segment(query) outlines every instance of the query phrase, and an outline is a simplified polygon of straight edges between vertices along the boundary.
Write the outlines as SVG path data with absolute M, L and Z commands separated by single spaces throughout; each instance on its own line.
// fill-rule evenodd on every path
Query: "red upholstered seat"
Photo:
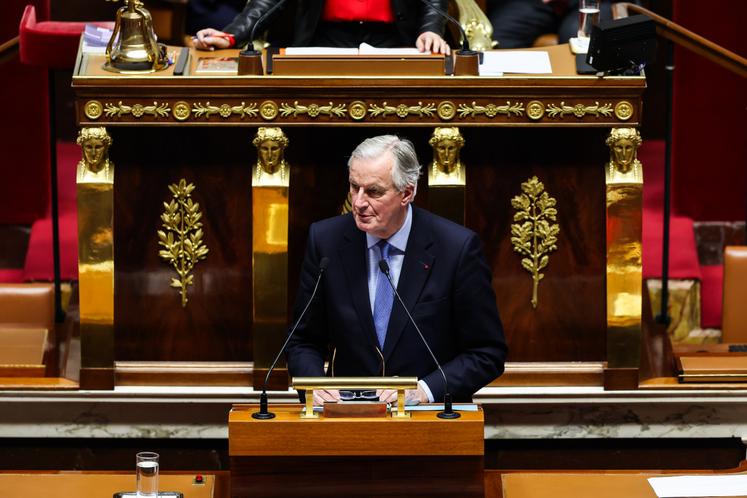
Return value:
M 82 22 L 64 22 L 50 21 L 36 22 L 36 8 L 32 5 L 26 5 L 19 27 L 19 51 L 21 61 L 25 64 L 45 67 L 51 69 L 69 69 L 73 67 L 78 49 L 80 37 L 86 23 Z

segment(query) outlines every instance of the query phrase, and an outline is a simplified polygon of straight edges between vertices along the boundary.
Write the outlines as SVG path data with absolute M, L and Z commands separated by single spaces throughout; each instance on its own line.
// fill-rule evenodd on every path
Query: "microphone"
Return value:
M 329 262 L 329 258 L 325 256 L 321 258 L 319 265 L 319 270 L 311 296 L 305 306 L 295 323 L 271 365 L 264 380 L 263 388 L 260 397 L 260 407 L 259 411 L 252 414 L 252 418 L 256 419 L 265 420 L 271 419 L 275 417 L 274 413 L 268 411 L 268 404 L 267 389 L 270 376 L 285 349 L 298 326 L 305 315 L 313 300 L 317 292 L 319 284 Z
M 380 269 L 385 275 L 402 307 L 405 311 L 410 321 L 414 327 L 423 343 L 427 349 L 443 378 L 445 386 L 444 403 L 444 410 L 438 413 L 437 417 L 444 419 L 455 419 L 461 416 L 458 412 L 453 411 L 451 396 L 448 389 L 448 381 L 440 363 L 435 355 L 432 351 L 427 341 L 423 335 L 397 290 L 392 280 L 388 263 L 384 259 L 380 259 L 378 264 Z
M 459 55 L 477 55 L 477 52 L 471 50 L 470 48 L 468 39 L 464 30 L 459 21 L 444 11 L 434 4 L 426 0 L 420 0 L 425 6 L 433 9 L 439 14 L 457 27 L 461 35 L 462 39 L 462 47 L 459 51 Z
M 269 19 L 275 11 L 281 7 L 285 2 L 287 0 L 280 0 L 278 2 L 256 21 L 252 29 L 249 40 L 250 44 L 253 44 L 258 27 L 265 21 Z M 252 52 L 255 52 L 252 47 Z

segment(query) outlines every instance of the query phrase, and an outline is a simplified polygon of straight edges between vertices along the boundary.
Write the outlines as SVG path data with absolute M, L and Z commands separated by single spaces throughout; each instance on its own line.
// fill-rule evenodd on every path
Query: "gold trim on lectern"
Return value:
M 367 389 L 371 390 L 384 389 L 397 390 L 397 411 L 391 415 L 395 418 L 407 418 L 411 414 L 405 410 L 405 390 L 418 388 L 418 377 L 297 377 L 292 380 L 291 387 L 297 390 L 313 391 L 317 389 Z M 306 395 L 306 408 L 301 415 L 302 418 L 318 418 L 313 409 L 313 395 Z
M 104 127 L 89 127 L 80 130 L 76 141 L 82 150 L 82 157 L 77 166 L 76 182 L 77 192 L 79 290 L 81 352 L 81 369 L 85 372 L 94 369 L 113 369 L 114 311 L 113 207 L 114 165 L 109 158 L 109 149 L 113 140 Z M 86 373 L 82 377 L 82 384 L 86 383 Z
M 613 128 L 605 142 L 610 149 L 610 160 L 605 165 L 606 184 L 607 274 L 607 360 L 609 369 L 638 369 L 640 362 L 641 319 L 642 309 L 642 197 L 643 179 L 642 166 L 637 157 L 637 150 L 641 143 L 640 133 L 634 128 Z
M 252 167 L 252 327 L 254 367 L 257 374 L 269 367 L 286 334 L 287 318 L 288 243 L 290 169 L 283 154 L 290 142 L 280 127 L 259 127 L 252 141 L 257 150 L 257 160 Z M 258 387 L 259 377 L 255 375 L 255 387 Z
M 428 174 L 429 202 L 432 210 L 437 214 L 461 225 L 465 224 L 466 165 L 461 161 L 460 152 L 466 142 L 458 127 L 436 127 L 428 143 L 433 148 L 433 159 L 428 168 Z

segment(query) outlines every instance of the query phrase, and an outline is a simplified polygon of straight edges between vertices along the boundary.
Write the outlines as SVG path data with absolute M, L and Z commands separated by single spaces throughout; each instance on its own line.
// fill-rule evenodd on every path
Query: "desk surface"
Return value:
M 505 474 L 501 476 L 503 494 L 503 498 L 598 498 L 603 496 L 607 498 L 657 498 L 647 479 L 651 477 L 663 476 L 662 474 L 629 472 L 631 473 L 526 473 Z M 665 474 L 670 477 L 675 474 Z
M 53 474 L 33 473 L 0 473 L 0 494 L 5 498 L 32 498 L 45 496 L 59 498 L 111 498 L 115 492 L 135 490 L 135 474 L 112 474 L 73 472 L 62 472 Z M 211 475 L 203 475 L 204 484 L 193 484 L 194 475 L 178 475 L 160 474 L 159 479 L 159 488 L 164 491 L 181 491 L 185 498 L 212 498 L 215 485 L 215 478 Z

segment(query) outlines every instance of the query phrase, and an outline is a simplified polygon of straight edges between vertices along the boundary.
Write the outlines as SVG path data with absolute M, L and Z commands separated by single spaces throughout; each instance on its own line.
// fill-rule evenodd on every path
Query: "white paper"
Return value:
M 357 55 L 359 50 L 358 48 L 348 48 L 326 47 L 288 47 L 284 50 L 286 55 Z
M 649 482 L 658 497 L 663 498 L 701 497 L 734 496 L 747 496 L 747 475 L 723 475 L 719 476 L 681 476 L 648 478 Z
M 362 43 L 359 48 L 360 55 L 401 55 L 405 56 L 410 55 L 424 55 L 424 53 L 419 51 L 417 48 L 409 48 L 405 47 L 399 48 L 378 48 L 366 43 Z
M 545 51 L 510 51 L 498 50 L 484 52 L 483 61 L 480 65 L 480 75 L 493 76 L 499 76 L 505 73 L 540 74 L 552 74 L 552 69 L 548 53 Z

